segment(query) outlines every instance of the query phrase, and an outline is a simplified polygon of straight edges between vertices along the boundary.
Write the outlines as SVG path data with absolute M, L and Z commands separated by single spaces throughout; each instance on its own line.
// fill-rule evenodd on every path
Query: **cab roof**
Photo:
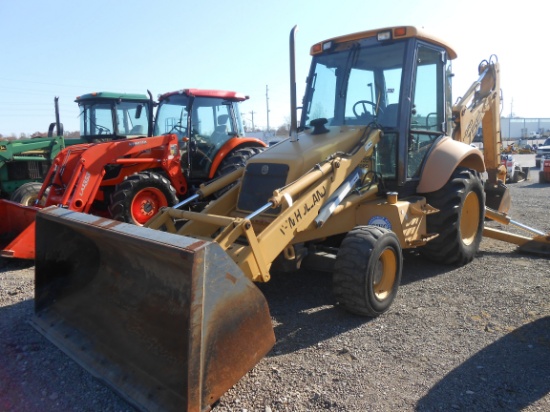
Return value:
M 383 33 L 390 33 L 390 38 L 387 40 L 392 40 L 408 38 L 417 38 L 426 42 L 438 45 L 444 48 L 447 52 L 449 59 L 454 59 L 458 56 L 453 48 L 442 40 L 423 31 L 413 26 L 395 26 L 393 27 L 389 27 L 365 31 L 349 34 L 328 39 L 324 41 L 317 43 L 311 47 L 310 54 L 313 55 L 317 54 L 323 50 L 323 44 L 330 42 L 337 43 L 341 43 L 358 40 L 371 37 L 375 37 Z
M 183 94 L 188 96 L 203 97 L 219 98 L 236 101 L 241 101 L 248 100 L 249 96 L 236 92 L 230 91 L 202 89 L 188 88 L 166 93 L 159 96 L 158 100 L 160 101 L 170 96 Z
M 87 100 L 105 99 L 106 100 L 115 100 L 120 99 L 128 101 L 148 101 L 149 97 L 144 94 L 127 93 L 107 92 L 94 92 L 86 94 L 79 96 L 77 96 L 75 102 L 79 102 Z

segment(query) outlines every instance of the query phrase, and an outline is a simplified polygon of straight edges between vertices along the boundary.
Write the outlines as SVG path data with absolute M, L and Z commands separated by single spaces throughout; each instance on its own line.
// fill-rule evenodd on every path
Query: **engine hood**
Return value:
M 333 154 L 338 152 L 343 153 L 349 152 L 357 143 L 365 131 L 367 127 L 333 126 L 328 128 L 328 132 L 320 134 L 312 134 L 312 130 L 307 130 L 298 134 L 297 140 L 292 142 L 290 138 L 282 141 L 250 159 L 248 164 L 279 164 L 288 166 L 288 173 L 285 185 L 299 178 L 317 164 L 323 161 Z
M 335 153 L 348 153 L 356 146 L 366 129 L 365 127 L 334 126 L 329 128 L 323 133 L 313 134 L 311 130 L 299 133 L 296 140 L 287 139 L 271 147 L 250 159 L 247 163 L 238 200 L 237 209 L 244 212 L 250 212 L 258 209 L 266 203 L 276 189 L 282 188 L 298 179 L 308 172 L 317 164 L 322 162 Z M 267 210 L 267 214 L 279 214 L 279 208 Z

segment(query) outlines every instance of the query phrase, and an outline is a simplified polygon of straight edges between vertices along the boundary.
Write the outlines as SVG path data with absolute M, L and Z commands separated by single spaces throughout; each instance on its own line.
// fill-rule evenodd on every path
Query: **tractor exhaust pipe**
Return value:
M 297 30 L 297 25 L 295 25 L 291 31 L 290 36 L 289 42 L 290 56 L 290 86 L 291 108 L 290 133 L 290 140 L 294 142 L 298 140 L 297 135 L 297 109 L 296 86 L 296 79 L 295 56 L 295 34 Z

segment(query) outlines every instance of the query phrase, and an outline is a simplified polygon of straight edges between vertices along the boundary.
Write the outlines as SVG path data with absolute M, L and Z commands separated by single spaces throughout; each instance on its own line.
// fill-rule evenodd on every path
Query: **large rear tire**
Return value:
M 175 189 L 165 177 L 157 173 L 151 172 L 141 172 L 127 177 L 122 183 L 117 186 L 111 197 L 111 203 L 109 210 L 113 219 L 142 226 L 151 218 L 158 213 L 161 207 L 172 206 L 178 202 Z
M 11 201 L 19 203 L 25 206 L 34 206 L 43 183 L 35 182 L 27 182 L 19 187 L 11 194 L 10 199 Z M 42 203 L 46 200 L 42 199 Z
M 266 148 L 262 147 L 244 147 L 230 152 L 220 164 L 216 172 L 216 176 L 222 176 L 232 172 L 240 167 L 244 167 L 249 159 L 257 154 L 262 152 Z
M 251 158 L 257 154 L 262 152 L 266 148 L 262 147 L 243 147 L 235 150 L 229 153 L 220 164 L 216 173 L 216 178 L 230 173 L 236 170 L 241 167 L 245 166 L 247 161 Z M 230 189 L 234 184 L 232 184 L 220 190 L 213 195 L 218 198 Z
M 439 233 L 438 237 L 430 241 L 420 249 L 422 254 L 430 260 L 440 263 L 461 266 L 472 261 L 479 248 L 482 237 L 485 212 L 485 194 L 479 173 L 469 169 L 457 168 L 445 186 L 439 190 L 426 195 L 427 203 L 441 211 L 427 216 L 427 233 Z
M 375 317 L 387 311 L 395 298 L 401 280 L 403 260 L 401 247 L 397 236 L 389 230 L 373 226 L 358 226 L 347 234 L 340 246 L 335 263 L 333 277 L 333 291 L 336 301 L 347 310 L 358 315 Z

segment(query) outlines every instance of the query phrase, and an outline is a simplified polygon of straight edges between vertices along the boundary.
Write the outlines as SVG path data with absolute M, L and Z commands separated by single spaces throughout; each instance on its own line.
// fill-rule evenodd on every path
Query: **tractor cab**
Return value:
M 452 50 L 441 44 L 426 41 L 409 27 L 402 31 L 389 29 L 334 38 L 315 45 L 310 49 L 313 59 L 306 87 L 300 124 L 302 130 L 312 130 L 318 119 L 326 119 L 325 126 L 351 130 L 369 125 L 383 129 L 383 136 L 376 149 L 372 159 L 373 170 L 383 178 L 386 188 L 403 194 L 409 191 L 413 192 L 418 184 L 426 156 L 435 142 L 451 130 L 450 113 L 445 109 L 451 107 L 450 78 L 450 60 L 456 56 Z
M 127 94 L 104 92 L 98 92 L 83 95 L 76 98 L 76 102 L 80 109 L 80 132 L 81 138 L 89 142 L 97 142 L 137 137 L 151 136 L 152 126 L 152 114 L 153 102 L 151 98 L 141 94 Z
M 155 135 L 160 135 L 173 133 L 178 135 L 182 161 L 182 166 L 191 182 L 196 181 L 200 182 L 214 177 L 221 162 L 233 149 L 250 139 L 243 138 L 244 132 L 238 104 L 248 98 L 248 96 L 229 91 L 186 89 L 160 95 L 155 124 Z

